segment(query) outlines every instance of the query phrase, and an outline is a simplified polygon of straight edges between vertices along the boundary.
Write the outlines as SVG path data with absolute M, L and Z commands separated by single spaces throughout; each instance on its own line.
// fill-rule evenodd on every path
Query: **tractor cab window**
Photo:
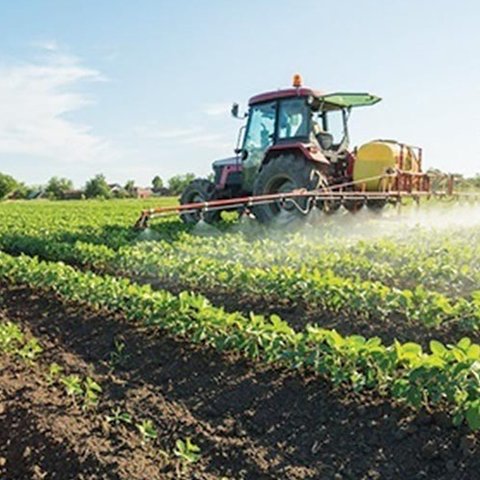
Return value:
M 280 139 L 284 139 L 309 136 L 310 120 L 310 110 L 307 105 L 305 98 L 293 98 L 280 101 L 279 113 L 278 138 Z
M 276 106 L 276 102 L 269 102 L 252 106 L 249 112 L 249 117 L 246 134 L 244 140 L 243 153 L 242 188 L 246 191 L 252 191 L 254 182 L 263 160 L 265 152 L 273 143 L 275 132 Z
M 328 132 L 333 136 L 333 140 L 334 144 L 339 144 L 342 140 L 344 136 L 345 132 L 343 114 L 341 110 L 334 110 L 327 113 Z
M 244 149 L 249 152 L 256 151 L 264 151 L 272 144 L 275 128 L 276 105 L 274 102 L 270 102 L 251 107 L 249 114 L 249 121 L 244 142 Z
M 335 146 L 341 143 L 346 133 L 343 112 L 340 110 L 331 110 L 318 114 L 318 118 L 314 119 L 315 131 L 315 136 L 322 132 L 325 132 L 331 135 L 331 140 Z

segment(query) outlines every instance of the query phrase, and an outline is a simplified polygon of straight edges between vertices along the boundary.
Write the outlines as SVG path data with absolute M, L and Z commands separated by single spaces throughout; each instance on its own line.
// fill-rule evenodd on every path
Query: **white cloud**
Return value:
M 230 146 L 223 135 L 215 133 L 204 133 L 200 135 L 193 135 L 189 137 L 184 139 L 182 143 L 199 147 L 216 149 L 221 148 L 227 148 Z
M 136 127 L 135 131 L 139 136 L 143 138 L 165 142 L 169 144 L 182 145 L 191 145 L 202 148 L 218 149 L 225 148 L 231 148 L 230 143 L 227 143 L 225 136 L 220 133 L 211 132 L 202 127 L 196 126 L 175 129 L 163 128 L 160 125 L 150 124 L 149 125 Z
M 32 43 L 32 46 L 43 50 L 50 51 L 59 51 L 60 47 L 58 43 L 54 40 L 50 39 L 51 40 L 47 40 L 37 41 Z
M 205 114 L 209 115 L 210 116 L 229 115 L 231 108 L 231 104 L 226 102 L 222 102 L 220 103 L 212 103 L 205 105 L 203 110 Z
M 94 134 L 89 126 L 80 124 L 64 116 L 76 111 L 91 103 L 90 99 L 75 89 L 86 82 L 105 80 L 97 70 L 86 67 L 73 55 L 63 52 L 55 42 L 49 41 L 36 46 L 42 49 L 43 56 L 40 60 L 0 66 L 0 155 L 9 155 L 16 154 L 65 162 L 95 162 L 112 159 L 116 154 L 108 141 Z
M 151 139 L 170 140 L 185 139 L 198 134 L 203 130 L 199 127 L 177 128 L 172 129 L 170 128 L 162 128 L 161 126 L 150 124 L 151 125 L 141 126 L 135 128 L 135 132 L 141 137 Z

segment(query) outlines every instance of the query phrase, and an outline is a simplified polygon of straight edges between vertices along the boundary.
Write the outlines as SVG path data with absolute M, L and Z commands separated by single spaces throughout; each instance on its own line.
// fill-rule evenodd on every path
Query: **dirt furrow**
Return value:
M 143 330 L 124 321 L 121 317 L 95 311 L 76 305 L 66 306 L 51 295 L 35 293 L 26 288 L 3 285 L 0 289 L 5 315 L 27 327 L 47 346 L 46 359 L 65 363 L 72 372 L 76 368 L 93 376 L 105 387 L 99 409 L 105 415 L 114 405 L 130 411 L 137 418 L 152 418 L 159 433 L 153 447 L 142 445 L 135 431 L 125 427 L 121 432 L 90 419 L 88 447 L 107 469 L 115 465 L 114 471 L 123 478 L 168 478 L 177 474 L 175 459 L 163 460 L 162 449 L 170 455 L 173 441 L 188 435 L 201 447 L 202 459 L 192 467 L 188 478 L 272 479 L 277 478 L 308 479 L 395 479 L 412 478 L 461 479 L 474 478 L 480 466 L 478 436 L 451 426 L 445 416 L 422 413 L 414 417 L 385 399 L 373 395 L 353 396 L 345 391 L 335 391 L 322 379 L 251 363 L 232 355 L 220 354 L 170 337 L 161 330 Z M 115 345 L 123 344 L 122 357 L 111 372 L 111 361 Z M 46 425 L 55 426 L 48 409 L 38 409 Z M 138 468 L 155 473 L 138 477 Z M 157 470 L 147 470 L 152 461 L 157 461 Z M 74 431 L 70 445 L 79 443 Z M 14 435 L 10 440 L 14 444 L 22 441 Z M 58 420 L 69 432 L 69 423 Z M 1 422 L 7 421 L 9 413 L 5 413 Z M 82 464 L 76 464 L 75 468 L 82 469 Z

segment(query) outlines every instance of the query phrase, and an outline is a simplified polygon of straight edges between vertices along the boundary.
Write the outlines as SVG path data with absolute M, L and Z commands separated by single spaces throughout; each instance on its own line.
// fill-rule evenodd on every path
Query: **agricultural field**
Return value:
M 153 201 L 122 200 L 65 202 L 4 202 L 0 209 L 0 478 L 158 479 L 165 478 L 232 479 L 477 479 L 480 466 L 480 208 L 476 205 L 452 206 L 439 203 L 417 212 L 412 205 L 399 214 L 393 209 L 382 214 L 327 215 L 295 230 L 267 229 L 248 219 L 227 218 L 221 226 L 186 226 L 176 216 L 156 221 L 143 233 L 132 228 L 141 209 L 159 204 Z

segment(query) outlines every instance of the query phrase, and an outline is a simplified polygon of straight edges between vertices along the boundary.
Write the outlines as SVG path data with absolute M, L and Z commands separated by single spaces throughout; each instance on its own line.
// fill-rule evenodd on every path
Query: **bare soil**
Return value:
M 234 355 L 222 354 L 170 337 L 165 331 L 141 328 L 128 323 L 121 316 L 95 311 L 82 305 L 65 305 L 52 295 L 33 291 L 24 287 L 0 285 L 0 315 L 17 323 L 39 339 L 45 350 L 32 367 L 10 357 L 0 356 L 0 479 L 161 479 L 176 478 L 209 479 L 219 478 L 238 479 L 477 479 L 480 466 L 480 436 L 452 427 L 445 415 L 412 414 L 373 394 L 354 396 L 346 391 L 333 390 L 327 382 L 314 376 L 251 363 Z M 52 361 L 62 365 L 67 373 L 89 375 L 102 385 L 103 392 L 97 409 L 85 411 L 68 398 L 60 384 L 49 385 L 44 374 Z M 135 422 L 151 418 L 159 434 L 156 440 L 144 443 L 133 425 L 114 426 L 104 420 L 117 407 L 131 414 Z M 173 454 L 175 439 L 188 437 L 201 447 L 202 459 L 182 472 L 179 461 Z M 126 344 L 123 361 L 112 369 L 111 360 L 115 340 Z

